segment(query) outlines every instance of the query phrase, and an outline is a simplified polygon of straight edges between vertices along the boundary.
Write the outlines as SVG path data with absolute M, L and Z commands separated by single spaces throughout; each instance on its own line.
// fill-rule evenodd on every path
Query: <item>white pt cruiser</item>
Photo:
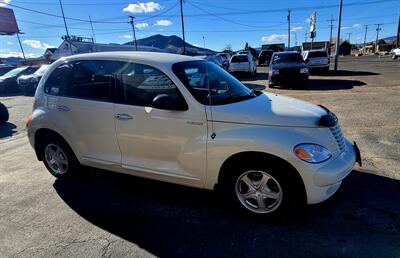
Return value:
M 355 162 L 361 162 L 357 146 L 352 144 L 343 136 L 336 117 L 326 108 L 284 96 L 250 90 L 224 70 L 213 64 L 197 58 L 172 54 L 137 52 L 113 52 L 77 55 L 61 59 L 52 64 L 41 80 L 36 91 L 32 115 L 27 118 L 28 138 L 38 157 L 55 177 L 64 178 L 80 172 L 80 165 L 95 167 L 122 173 L 206 189 L 221 189 L 225 200 L 245 212 L 258 216 L 267 217 L 284 215 L 302 203 L 314 204 L 325 200 L 336 192 L 344 178 L 351 172 Z

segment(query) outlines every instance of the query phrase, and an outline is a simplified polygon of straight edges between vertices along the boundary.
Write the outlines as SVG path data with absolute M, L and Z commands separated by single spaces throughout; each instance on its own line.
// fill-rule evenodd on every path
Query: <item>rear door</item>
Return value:
M 120 151 L 116 140 L 114 120 L 113 90 L 115 82 L 113 75 L 116 66 L 114 62 L 101 60 L 89 61 L 84 60 L 82 61 L 76 61 L 70 64 L 72 70 L 68 79 L 60 95 L 56 101 L 56 110 L 62 118 L 63 124 L 62 126 L 68 134 L 71 140 L 78 150 L 83 163 L 108 165 L 119 167 L 121 158 Z

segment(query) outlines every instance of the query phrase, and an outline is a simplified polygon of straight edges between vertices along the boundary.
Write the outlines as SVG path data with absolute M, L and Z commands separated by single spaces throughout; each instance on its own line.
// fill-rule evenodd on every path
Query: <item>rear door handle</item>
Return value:
M 130 120 L 134 118 L 131 116 L 131 115 L 123 113 L 118 113 L 120 114 L 116 114 L 115 117 L 116 119 L 121 120 Z
M 59 111 L 65 112 L 70 111 L 70 108 L 66 106 L 62 105 L 58 105 L 57 108 L 58 112 Z

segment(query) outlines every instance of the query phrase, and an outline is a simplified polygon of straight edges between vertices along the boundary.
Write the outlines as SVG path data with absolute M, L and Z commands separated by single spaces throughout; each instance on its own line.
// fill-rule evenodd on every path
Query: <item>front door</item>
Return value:
M 178 182 L 184 184 L 201 186 L 205 177 L 206 161 L 206 143 L 207 127 L 205 115 L 205 110 L 197 110 L 190 107 L 184 111 L 164 110 L 152 108 L 152 101 L 157 95 L 166 94 L 174 98 L 183 98 L 174 83 L 162 71 L 147 65 L 130 63 L 126 65 L 119 78 L 120 84 L 118 88 L 117 98 L 115 106 L 115 122 L 118 141 L 122 155 L 122 167 L 128 170 L 140 172 L 141 176 L 156 178 L 162 180 Z

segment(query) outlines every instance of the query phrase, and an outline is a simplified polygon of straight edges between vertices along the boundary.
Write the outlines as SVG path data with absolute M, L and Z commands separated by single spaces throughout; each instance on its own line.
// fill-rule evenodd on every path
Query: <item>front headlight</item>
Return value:
M 272 69 L 272 74 L 274 75 L 278 75 L 279 73 L 279 69 Z
M 324 147 L 316 144 L 299 144 L 294 148 L 294 152 L 297 157 L 302 160 L 311 163 L 319 163 L 325 161 L 331 157 L 332 155 L 330 151 Z
M 301 68 L 300 71 L 300 73 L 308 73 L 308 68 Z

